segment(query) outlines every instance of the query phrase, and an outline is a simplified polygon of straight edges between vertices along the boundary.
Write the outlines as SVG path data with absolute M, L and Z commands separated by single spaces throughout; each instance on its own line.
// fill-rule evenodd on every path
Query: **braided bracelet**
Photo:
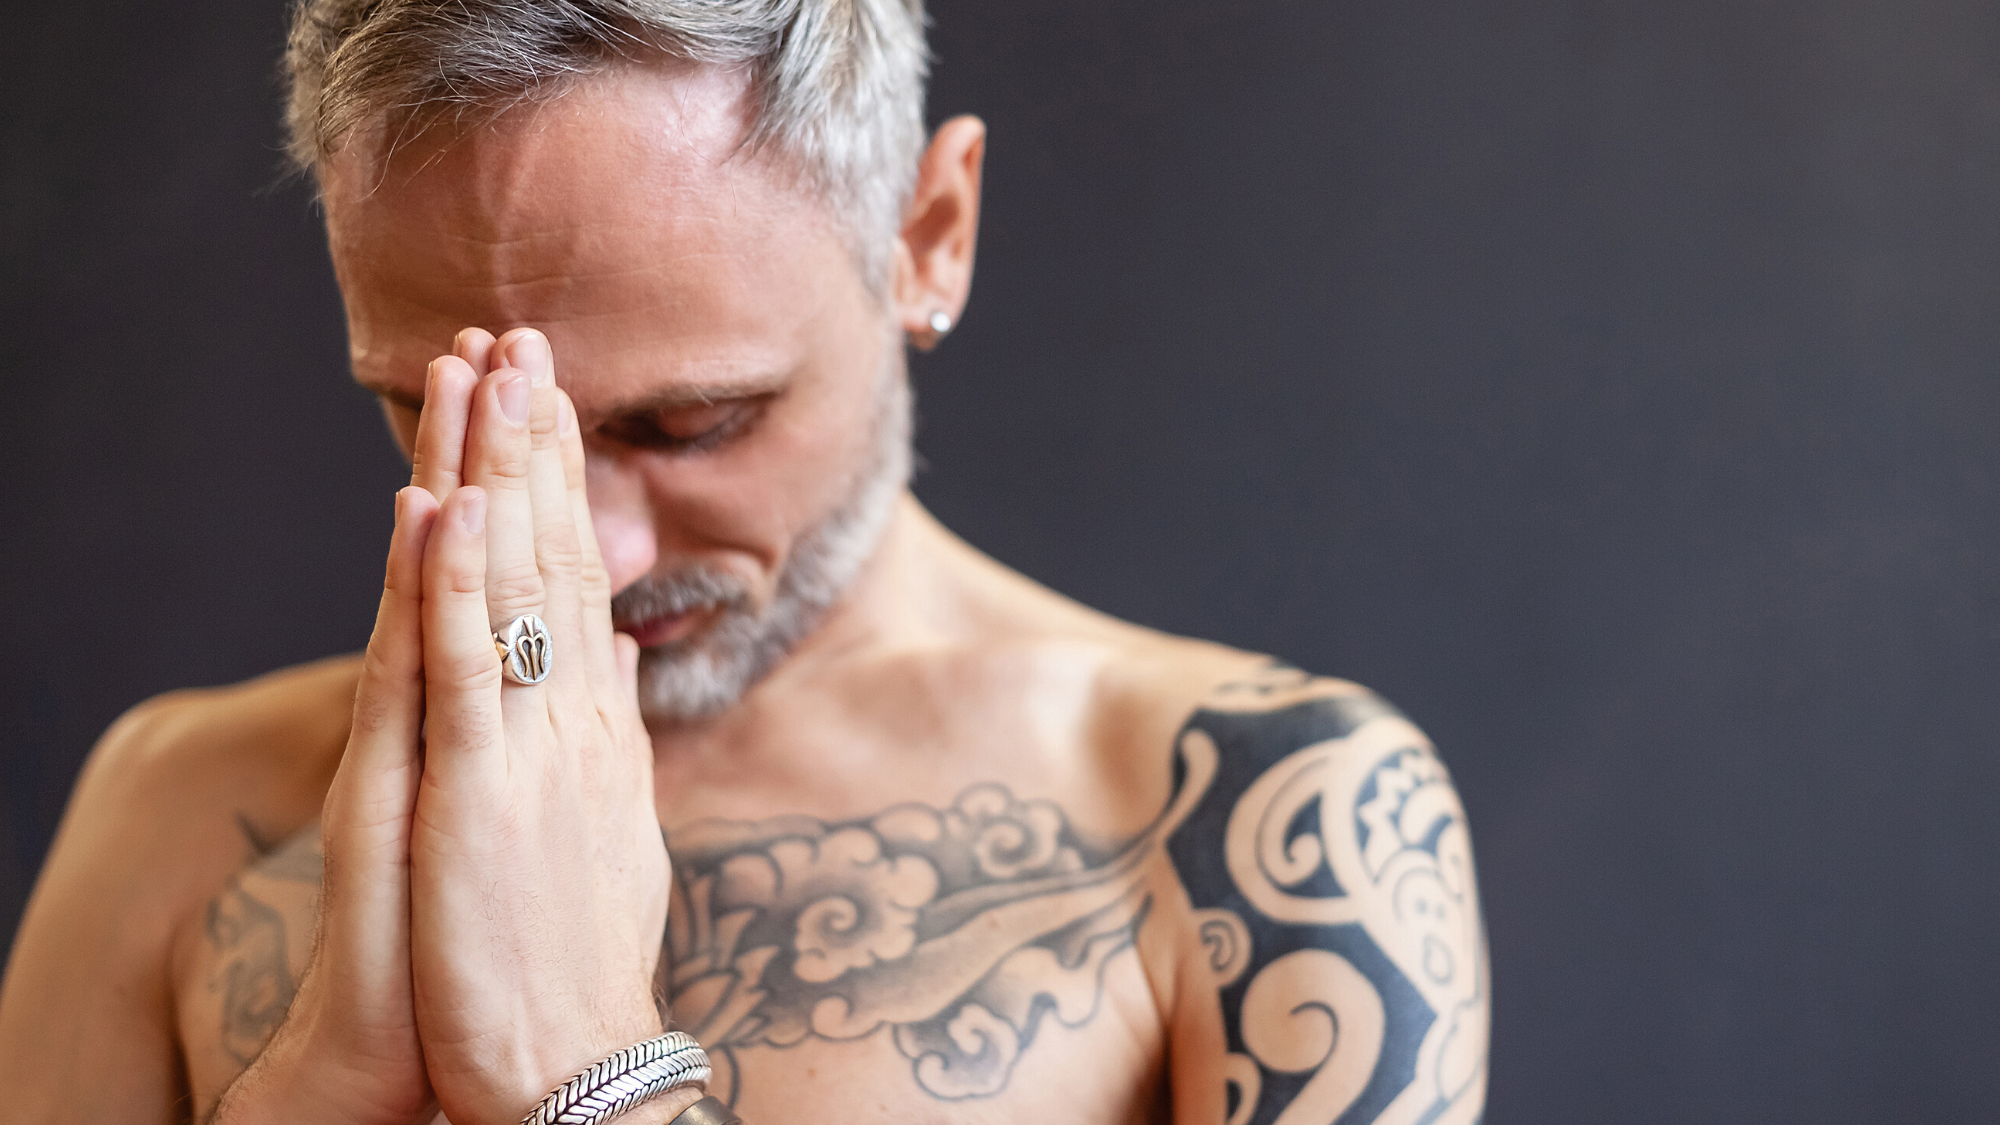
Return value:
M 522 1125 L 600 1125 L 673 1088 L 690 1084 L 705 1084 L 710 1076 L 709 1060 L 697 1041 L 687 1033 L 674 1031 L 616 1052 L 561 1084 L 523 1119 Z

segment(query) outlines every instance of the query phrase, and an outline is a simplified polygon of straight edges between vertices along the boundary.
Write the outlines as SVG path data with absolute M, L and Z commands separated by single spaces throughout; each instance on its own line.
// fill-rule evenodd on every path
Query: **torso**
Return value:
M 1276 668 L 1262 658 L 1123 625 L 1033 586 L 936 531 L 926 546 L 943 581 L 892 575 L 885 609 L 860 630 L 825 626 L 732 710 L 698 728 L 655 731 L 655 803 L 674 864 L 661 990 L 716 1059 L 715 1086 L 755 1125 L 819 1118 L 860 1122 L 1217 1122 L 1343 1120 L 1470 1125 L 1483 1108 L 1489 982 L 1464 812 L 1427 738 L 1391 707 L 1355 685 Z M 15 946 L 0 1007 L 0 1085 L 23 1120 L 200 1122 L 284 1018 L 310 954 L 320 865 L 316 819 L 344 749 L 359 661 L 350 657 L 292 669 L 231 688 L 162 696 L 121 718 L 90 757 Z
M 829 1120 L 903 1122 L 1165 1121 L 1167 1021 L 1190 910 L 1166 853 L 1165 839 L 1187 808 L 1174 802 L 1173 735 L 1206 689 L 1259 663 L 1246 655 L 1078 617 L 1084 627 L 975 647 L 943 644 L 840 665 L 841 683 L 792 692 L 782 673 L 727 722 L 695 734 L 661 735 L 655 785 L 675 878 L 663 970 L 676 1024 L 704 1041 L 717 1067 L 712 1086 L 753 1123 L 795 1120 L 800 1105 Z M 186 912 L 171 963 L 176 1024 L 197 1114 L 214 1101 L 280 1021 L 310 951 L 319 862 L 315 823 L 260 823 L 260 810 L 238 810 L 248 828 L 242 867 L 213 901 Z M 337 694 L 339 676 L 321 675 L 302 691 Z M 299 772 L 322 790 L 330 770 Z M 282 802 L 295 809 L 315 802 L 304 792 Z

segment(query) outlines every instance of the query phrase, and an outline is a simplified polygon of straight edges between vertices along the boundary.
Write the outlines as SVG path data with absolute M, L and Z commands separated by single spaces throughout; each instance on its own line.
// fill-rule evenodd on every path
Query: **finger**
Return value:
M 614 632 L 609 608 L 613 592 L 601 556 L 588 501 L 585 453 L 573 403 L 565 393 L 558 391 L 560 450 L 569 509 L 574 521 L 574 535 L 579 548 L 578 599 L 588 673 L 593 687 L 604 691 L 619 683 L 617 657 L 612 648 L 614 636 L 630 642 L 631 638 Z M 623 698 L 634 699 L 635 693 L 627 689 Z
M 492 348 L 495 342 L 493 335 L 482 328 L 470 327 L 463 330 L 454 338 L 452 353 L 466 362 L 477 378 L 482 378 L 491 371 Z
M 427 728 L 425 772 L 446 779 L 457 770 L 504 752 L 501 718 L 501 671 L 487 617 L 487 561 L 491 503 L 486 489 L 469 484 L 455 491 L 438 514 L 423 561 L 422 639 L 425 718 Z
M 627 699 L 636 699 L 637 685 L 637 671 L 641 649 L 635 639 L 627 634 L 617 632 L 614 636 L 614 655 L 616 680 Z
M 578 597 L 582 559 L 571 497 L 566 481 L 559 430 L 562 393 L 556 385 L 552 353 L 546 338 L 534 329 L 517 329 L 504 334 L 496 349 L 509 365 L 528 374 L 531 388 L 529 419 L 530 453 L 528 488 L 532 507 L 535 557 L 544 583 L 543 612 L 556 644 L 572 654 L 582 655 L 584 638 Z M 573 658 L 558 664 L 551 673 L 560 679 L 582 682 L 588 662 Z
M 529 423 L 532 388 L 524 372 L 504 366 L 488 374 L 475 393 L 466 438 L 464 481 L 486 490 L 487 608 L 492 627 L 501 626 L 523 614 L 544 612 L 545 588 L 535 555 L 533 506 L 529 490 L 531 462 Z
M 472 396 L 479 379 L 470 365 L 458 356 L 443 356 L 433 361 L 427 374 L 425 396 L 412 458 L 412 484 L 427 489 L 440 502 L 462 483 L 463 447 Z
M 328 793 L 322 819 L 328 897 L 340 900 L 343 908 L 327 915 L 367 932 L 394 933 L 393 921 L 406 914 L 408 840 L 420 769 L 418 743 L 424 711 L 424 692 L 421 611 L 424 552 L 439 508 L 431 492 L 410 486 L 396 494 L 396 517 L 376 625 L 367 647 L 356 692 L 348 744 Z

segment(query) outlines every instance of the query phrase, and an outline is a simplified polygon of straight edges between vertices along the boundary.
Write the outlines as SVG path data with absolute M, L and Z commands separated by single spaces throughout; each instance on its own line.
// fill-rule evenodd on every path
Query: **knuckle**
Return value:
M 536 538 L 536 552 L 542 566 L 572 573 L 582 568 L 582 551 L 573 534 L 562 528 L 553 528 L 542 531 Z
M 392 566 L 386 569 L 383 587 L 385 599 L 393 601 L 407 600 L 421 595 L 421 583 L 412 584 L 406 574 L 398 574 L 399 568 Z
M 530 473 L 530 460 L 525 449 L 519 450 L 509 448 L 497 451 L 484 466 L 487 476 L 500 487 L 523 487 Z
M 431 670 L 435 685 L 451 692 L 462 693 L 480 692 L 499 686 L 501 671 L 497 656 L 489 649 L 482 652 L 470 651 L 447 656 Z
M 510 567 L 489 577 L 487 588 L 488 600 L 495 605 L 509 607 L 523 606 L 532 607 L 541 603 L 545 594 L 545 585 L 539 569 L 533 565 Z
M 552 400 L 545 409 L 539 402 L 530 415 L 529 430 L 533 446 L 539 450 L 555 448 L 558 443 L 558 427 L 559 409 Z
M 453 570 L 445 576 L 444 582 L 445 590 L 448 594 L 461 595 L 475 595 L 483 593 L 487 586 L 485 576 L 477 571 L 471 569 Z
M 420 445 L 412 454 L 412 477 L 419 479 L 429 476 L 434 476 L 441 482 L 455 483 L 457 479 L 457 465 L 449 460 L 425 452 Z
M 363 686 L 379 685 L 389 688 L 404 686 L 420 680 L 422 670 L 421 661 L 400 650 L 403 646 L 393 644 L 378 635 L 372 638 L 364 652 L 361 679 Z M 371 692 L 359 692 L 358 700 L 372 699 Z

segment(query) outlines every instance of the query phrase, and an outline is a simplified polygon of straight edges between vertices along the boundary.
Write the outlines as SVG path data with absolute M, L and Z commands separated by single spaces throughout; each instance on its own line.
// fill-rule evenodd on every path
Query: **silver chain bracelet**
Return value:
M 674 1031 L 614 1053 L 561 1084 L 523 1119 L 522 1125 L 600 1125 L 669 1090 L 691 1084 L 705 1084 L 710 1076 L 710 1061 L 699 1044 L 690 1034 Z

